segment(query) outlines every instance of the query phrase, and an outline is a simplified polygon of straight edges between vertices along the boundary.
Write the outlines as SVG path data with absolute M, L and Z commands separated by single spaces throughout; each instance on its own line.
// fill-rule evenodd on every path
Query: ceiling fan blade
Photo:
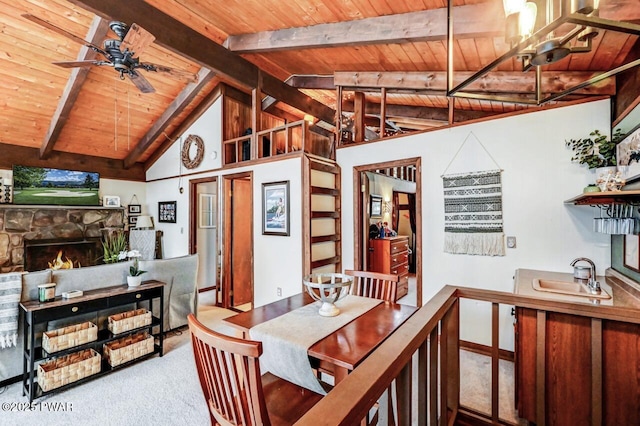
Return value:
M 198 75 L 184 70 L 169 67 L 162 65 L 150 63 L 139 63 L 137 67 L 143 68 L 148 71 L 160 72 L 169 74 L 172 77 L 186 81 L 192 83 L 196 83 L 198 80 Z
M 83 61 L 67 61 L 53 62 L 51 63 L 64 68 L 84 67 L 87 67 L 93 65 L 104 65 L 106 64 L 102 61 L 92 60 L 85 60 Z
M 107 58 L 109 58 L 109 54 L 98 46 L 79 37 L 51 23 L 36 16 L 29 14 L 23 14 L 22 16 L 27 19 L 44 27 L 51 30 L 72 40 L 76 42 L 84 45 L 88 47 L 101 54 Z
M 143 93 L 154 93 L 155 91 L 154 87 L 151 84 L 145 77 L 131 69 L 127 74 L 130 79 L 139 90 Z
M 126 35 L 122 41 L 121 48 L 124 49 L 128 49 L 138 55 L 150 45 L 154 42 L 155 36 L 137 24 L 133 23 L 130 27 Z

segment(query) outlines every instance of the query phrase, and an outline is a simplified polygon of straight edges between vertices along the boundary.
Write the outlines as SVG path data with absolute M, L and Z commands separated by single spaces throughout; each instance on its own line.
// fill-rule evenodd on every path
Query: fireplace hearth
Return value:
M 61 262 L 68 262 L 67 266 L 58 266 L 57 269 L 62 268 L 67 269 L 94 265 L 102 263 L 102 242 L 101 238 L 70 239 L 46 239 L 24 240 L 24 271 L 35 271 L 53 268 Z

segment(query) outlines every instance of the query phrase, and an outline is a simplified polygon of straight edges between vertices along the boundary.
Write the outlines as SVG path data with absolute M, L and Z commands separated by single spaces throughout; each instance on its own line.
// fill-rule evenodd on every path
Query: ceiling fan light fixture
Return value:
M 120 39 L 121 40 L 125 37 L 129 29 L 128 25 L 122 22 L 118 21 L 111 21 L 109 25 L 109 27 Z
M 565 45 L 561 45 L 559 39 L 556 38 L 544 41 L 536 46 L 535 50 L 535 54 L 531 59 L 531 64 L 537 66 L 547 65 L 558 61 L 568 56 L 571 52 L 570 48 L 566 47 Z

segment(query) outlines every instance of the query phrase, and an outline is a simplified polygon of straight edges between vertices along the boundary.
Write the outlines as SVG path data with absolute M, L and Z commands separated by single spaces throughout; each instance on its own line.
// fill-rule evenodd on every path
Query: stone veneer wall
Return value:
M 124 210 L 120 208 L 103 209 L 99 208 L 48 207 L 4 206 L 0 208 L 0 272 L 22 271 L 24 264 L 24 239 L 40 239 L 101 237 L 104 228 L 124 228 Z

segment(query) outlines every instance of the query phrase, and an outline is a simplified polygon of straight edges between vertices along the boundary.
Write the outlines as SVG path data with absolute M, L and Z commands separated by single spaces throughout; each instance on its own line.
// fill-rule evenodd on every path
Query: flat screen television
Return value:
M 13 165 L 13 203 L 27 205 L 64 205 L 87 206 L 100 206 L 99 191 L 99 173 L 89 172 Z

